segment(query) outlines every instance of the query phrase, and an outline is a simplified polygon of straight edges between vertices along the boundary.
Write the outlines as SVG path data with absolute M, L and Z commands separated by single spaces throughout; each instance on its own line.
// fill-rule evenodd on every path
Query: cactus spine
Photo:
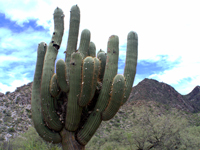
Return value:
M 85 146 L 95 133 L 102 121 L 108 120 L 114 117 L 121 105 L 125 103 L 129 95 L 130 94 L 136 71 L 137 59 L 137 46 L 138 38 L 136 33 L 131 31 L 128 35 L 127 44 L 127 50 L 126 63 L 124 75 L 117 75 L 119 51 L 119 38 L 115 35 L 110 36 L 107 47 L 107 54 L 101 50 L 98 52 L 96 58 L 96 48 L 94 43 L 90 41 L 90 31 L 86 29 L 82 31 L 80 45 L 78 51 L 76 49 L 79 30 L 80 18 L 80 11 L 77 5 L 71 7 L 70 16 L 70 25 L 68 41 L 66 52 L 65 61 L 61 59 L 56 62 L 56 74 L 54 68 L 57 55 L 62 39 L 64 28 L 64 14 L 60 8 L 56 8 L 54 15 L 54 31 L 51 41 L 48 46 L 43 42 L 38 45 L 38 54 L 32 90 L 32 96 L 31 100 L 32 110 L 32 117 L 36 130 L 43 139 L 50 142 L 57 143 L 62 142 L 63 150 L 74 150 L 85 149 Z

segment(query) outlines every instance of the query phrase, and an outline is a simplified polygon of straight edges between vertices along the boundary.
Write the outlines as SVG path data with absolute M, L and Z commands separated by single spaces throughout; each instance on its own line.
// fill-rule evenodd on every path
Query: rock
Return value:
M 3 97 L 4 95 L 5 94 L 0 92 L 0 97 Z

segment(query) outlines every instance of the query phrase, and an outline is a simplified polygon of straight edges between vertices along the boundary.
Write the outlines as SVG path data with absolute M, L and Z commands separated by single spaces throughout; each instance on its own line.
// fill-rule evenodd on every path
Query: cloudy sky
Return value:
M 101 1 L 87 0 L 56 0 L 5 0 L 7 1 L 0 0 L 0 92 L 13 91 L 18 87 L 28 83 L 32 81 L 35 69 L 37 45 L 43 41 L 49 44 L 53 30 L 53 13 L 55 8 L 59 7 L 64 11 L 65 17 L 65 31 L 62 44 L 57 57 L 64 59 L 64 52 L 66 48 L 68 34 L 70 9 L 75 3 L 79 6 L 81 13 L 81 19 L 79 35 L 83 29 L 88 28 L 91 32 L 91 40 L 95 43 L 97 50 L 101 49 L 106 50 L 108 37 L 114 34 L 119 36 L 120 46 L 120 51 L 119 68 L 118 73 L 123 74 L 125 59 L 127 35 L 129 31 L 137 31 L 139 39 L 137 72 L 134 83 L 136 85 L 145 78 L 155 79 L 173 86 L 176 90 L 182 94 L 188 94 L 195 86 L 200 85 L 200 23 L 199 18 L 200 16 L 199 1 L 191 0 L 128 0 L 118 1 L 110 0 L 105 2 Z

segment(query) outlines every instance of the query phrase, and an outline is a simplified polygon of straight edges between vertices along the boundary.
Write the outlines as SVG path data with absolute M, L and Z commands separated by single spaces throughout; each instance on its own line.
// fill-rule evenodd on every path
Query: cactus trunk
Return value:
M 77 142 L 75 136 L 75 132 L 70 132 L 65 129 L 63 129 L 60 134 L 61 134 L 62 140 L 62 149 L 65 150 L 85 150 L 85 146 L 82 145 Z

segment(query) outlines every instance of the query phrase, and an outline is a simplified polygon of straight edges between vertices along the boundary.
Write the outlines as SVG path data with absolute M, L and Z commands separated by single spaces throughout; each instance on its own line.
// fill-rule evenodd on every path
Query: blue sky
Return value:
M 182 94 L 187 94 L 196 86 L 200 84 L 200 59 L 199 55 L 200 45 L 200 23 L 199 18 L 200 12 L 198 0 L 184 1 L 186 0 L 167 0 L 163 1 L 157 0 L 131 0 L 115 1 L 111 0 L 106 2 L 88 0 L 84 1 L 78 0 L 54 0 L 8 0 L 6 1 L 0 0 L 0 92 L 13 91 L 18 87 L 28 83 L 32 81 L 35 69 L 37 45 L 43 41 L 49 44 L 53 30 L 53 13 L 55 8 L 59 7 L 64 11 L 65 17 L 65 31 L 62 44 L 57 57 L 59 59 L 65 57 L 63 53 L 66 47 L 69 25 L 69 13 L 71 6 L 77 4 L 81 12 L 81 19 L 79 35 L 83 29 L 88 28 L 91 32 L 91 40 L 95 43 L 97 50 L 102 49 L 106 51 L 107 47 L 107 41 L 110 35 L 114 34 L 119 36 L 120 46 L 119 68 L 118 73 L 122 74 L 124 68 L 126 49 L 126 39 L 129 31 L 134 31 L 138 33 L 139 40 L 138 53 L 138 60 L 137 71 L 134 83 L 136 85 L 145 78 L 155 79 L 173 86 L 176 90 Z

